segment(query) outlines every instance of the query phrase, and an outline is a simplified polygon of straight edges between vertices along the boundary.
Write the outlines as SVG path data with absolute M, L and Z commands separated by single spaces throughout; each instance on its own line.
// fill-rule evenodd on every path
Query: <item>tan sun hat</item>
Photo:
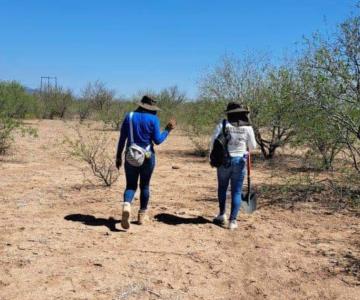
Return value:
M 160 111 L 161 109 L 156 105 L 157 101 L 150 97 L 146 95 L 141 99 L 141 101 L 137 103 L 139 106 L 147 110 L 154 111 Z

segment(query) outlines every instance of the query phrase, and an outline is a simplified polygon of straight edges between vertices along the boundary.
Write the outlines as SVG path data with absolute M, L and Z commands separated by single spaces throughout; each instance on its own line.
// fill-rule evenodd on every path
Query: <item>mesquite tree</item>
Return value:
M 74 98 L 72 92 L 68 89 L 66 90 L 61 87 L 53 87 L 43 91 L 39 92 L 37 95 L 40 104 L 42 108 L 42 117 L 48 119 L 61 118 L 61 119 L 65 118 L 66 113 L 68 112 L 73 102 Z
M 104 83 L 100 81 L 96 81 L 92 83 L 90 81 L 86 86 L 82 92 L 82 96 L 81 98 L 90 103 L 93 110 L 100 113 L 108 110 L 114 98 L 115 92 L 114 90 L 108 89 Z
M 249 102 L 253 112 L 253 118 L 255 126 L 255 136 L 264 157 L 267 159 L 273 158 L 277 149 L 283 146 L 291 141 L 295 134 L 295 122 L 296 106 L 295 106 L 297 94 L 296 83 L 296 76 L 290 68 L 280 67 L 280 68 L 271 70 L 268 74 L 261 96 Z
M 68 146 L 67 150 L 69 155 L 86 163 L 89 169 L 92 173 L 95 179 L 106 187 L 111 187 L 111 185 L 117 181 L 119 174 L 114 164 L 114 160 L 109 151 L 113 142 L 107 133 L 103 132 L 99 134 L 95 134 L 90 131 L 86 131 L 82 130 L 82 127 L 76 127 L 75 130 L 77 132 L 70 137 L 65 136 L 64 141 L 64 145 Z
M 360 173 L 360 15 L 356 15 L 351 17 L 341 24 L 339 30 L 334 38 L 330 38 L 326 39 L 319 35 L 315 35 L 312 39 L 307 41 L 307 50 L 301 62 L 301 66 L 310 77 L 312 81 L 318 83 L 316 93 L 309 93 L 307 101 L 311 105 L 325 112 L 329 121 L 336 125 L 340 130 L 342 140 L 347 147 L 353 162 L 355 169 Z
M 0 114 L 4 117 L 20 119 L 27 117 L 33 117 L 37 112 L 38 106 L 35 97 L 27 93 L 25 87 L 19 83 L 15 81 L 0 81 Z
M 167 88 L 163 89 L 158 93 L 152 96 L 158 101 L 158 105 L 161 107 L 161 111 L 159 115 L 161 122 L 165 124 L 168 120 L 174 117 L 178 117 L 181 112 L 181 106 L 186 100 L 186 96 L 185 92 L 181 91 L 177 86 L 172 86 Z

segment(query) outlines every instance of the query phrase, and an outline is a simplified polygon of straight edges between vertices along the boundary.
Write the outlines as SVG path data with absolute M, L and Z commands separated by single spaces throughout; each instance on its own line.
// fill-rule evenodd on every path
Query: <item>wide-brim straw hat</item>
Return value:
M 141 99 L 141 101 L 136 104 L 143 108 L 147 110 L 154 111 L 160 111 L 161 109 L 156 105 L 157 101 L 150 97 L 146 95 Z
M 250 111 L 250 109 L 246 106 L 242 104 L 235 102 L 229 102 L 225 111 L 226 114 L 237 113 L 243 112 L 244 113 L 249 113 Z

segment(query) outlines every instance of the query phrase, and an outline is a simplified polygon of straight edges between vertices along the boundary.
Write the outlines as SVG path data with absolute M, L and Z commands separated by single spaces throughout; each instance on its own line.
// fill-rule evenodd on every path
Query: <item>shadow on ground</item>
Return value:
M 182 150 L 176 149 L 178 150 L 165 149 L 160 151 L 162 152 L 161 153 L 167 156 L 171 157 L 175 157 L 180 158 L 178 157 L 184 158 L 191 159 L 195 161 L 208 162 L 207 157 L 207 153 L 199 153 L 199 152 L 195 150 L 182 149 Z
M 103 226 L 107 227 L 110 231 L 115 232 L 119 232 L 123 231 L 116 228 L 116 224 L 121 222 L 120 220 L 116 220 L 111 217 L 107 219 L 103 218 L 97 218 L 91 215 L 75 214 L 71 214 L 66 216 L 65 215 L 64 219 L 70 221 L 79 222 L 89 226 Z
M 0 162 L 4 163 L 13 164 L 22 165 L 28 163 L 24 160 L 21 160 L 15 159 L 10 156 L 4 156 L 0 155 Z
M 352 277 L 352 280 L 347 280 L 350 278 L 343 277 L 342 280 L 351 286 L 360 286 L 360 258 L 359 254 L 355 249 L 351 250 L 350 249 L 345 253 L 335 253 L 328 251 L 324 250 L 320 250 L 317 252 L 323 256 L 328 257 L 330 261 L 329 260 L 330 267 L 325 268 L 325 271 L 334 276 L 341 274 Z
M 360 216 L 359 202 L 360 196 L 360 189 L 356 187 L 346 187 L 348 186 L 321 180 L 306 183 L 300 182 L 276 184 L 262 184 L 257 187 L 258 198 L 260 199 L 261 207 L 279 207 L 285 209 L 294 209 L 297 204 L 304 203 L 316 203 L 326 210 L 326 214 L 331 214 L 335 212 L 345 212 L 350 211 Z
M 356 279 L 358 284 L 360 284 L 360 257 L 358 257 L 352 254 L 351 254 L 348 253 L 344 255 L 345 262 L 344 272 L 351 276 L 352 276 Z
M 202 201 L 209 202 L 218 202 L 218 198 L 214 196 L 207 196 L 203 197 L 195 199 L 196 202 L 204 202 Z
M 201 224 L 205 224 L 212 223 L 212 222 L 205 218 L 200 216 L 188 218 L 178 216 L 170 214 L 164 213 L 160 213 L 162 214 L 156 214 L 154 218 L 159 222 L 161 222 L 170 225 L 192 224 L 196 225 Z

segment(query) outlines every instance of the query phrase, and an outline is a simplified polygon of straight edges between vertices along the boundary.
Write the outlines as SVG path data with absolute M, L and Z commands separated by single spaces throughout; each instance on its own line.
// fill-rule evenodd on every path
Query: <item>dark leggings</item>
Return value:
M 144 163 L 141 167 L 136 167 L 132 166 L 126 162 L 125 163 L 126 185 L 126 189 L 124 193 L 124 202 L 132 203 L 138 184 L 139 178 L 140 176 L 140 209 L 146 210 L 148 205 L 150 194 L 150 182 L 153 171 L 155 167 L 155 154 L 152 154 L 150 159 L 146 159 Z

